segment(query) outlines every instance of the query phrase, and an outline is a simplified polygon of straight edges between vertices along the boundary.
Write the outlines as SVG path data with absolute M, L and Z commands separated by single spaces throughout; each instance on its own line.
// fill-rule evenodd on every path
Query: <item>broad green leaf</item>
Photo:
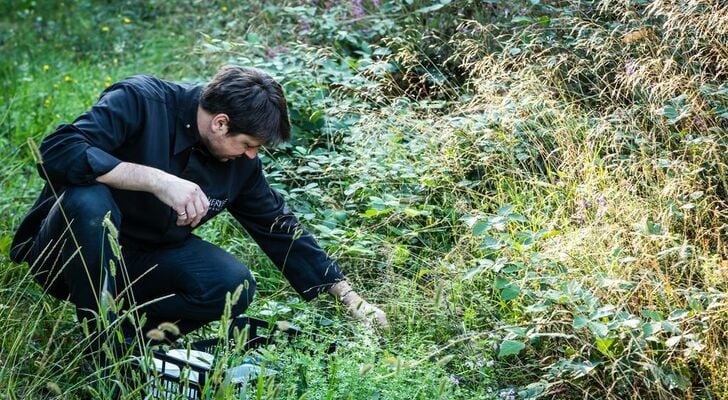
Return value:
M 681 335 L 677 335 L 669 338 L 665 341 L 665 345 L 669 348 L 671 348 L 678 344 L 682 337 Z
M 477 266 L 479 267 L 470 268 L 465 274 L 464 273 L 462 279 L 463 281 L 472 279 L 474 276 L 482 272 L 482 267 Z
M 511 22 L 519 24 L 524 24 L 532 22 L 532 20 L 530 17 L 526 16 L 515 16 L 511 21 Z
M 667 320 L 674 321 L 680 320 L 688 316 L 689 312 L 688 310 L 680 309 L 671 312 Z
M 612 351 L 610 349 L 611 345 L 614 343 L 615 339 L 613 338 L 597 338 L 596 341 L 597 349 L 603 354 L 609 357 L 613 357 L 614 355 Z
M 662 329 L 670 333 L 676 334 L 680 334 L 681 332 L 680 328 L 674 323 L 669 321 L 661 321 L 661 325 Z
M 518 285 L 514 284 L 510 284 L 504 288 L 501 292 L 500 295 L 503 300 L 511 300 L 517 297 L 520 293 L 520 288 Z
M 649 310 L 642 310 L 641 313 L 642 316 L 649 318 L 654 321 L 659 321 L 657 322 L 664 320 L 664 318 L 661 312 L 657 311 Z
M 497 215 L 504 217 L 508 216 L 512 211 L 514 207 L 513 205 L 507 205 L 500 207 L 497 211 Z
M 632 318 L 626 320 L 622 322 L 623 326 L 624 326 L 631 329 L 637 329 L 640 325 L 642 322 L 640 319 L 636 318 Z
M 525 337 L 527 336 L 526 329 L 522 327 L 508 327 L 504 330 L 518 337 Z
M 505 340 L 501 343 L 498 355 L 499 358 L 520 353 L 525 347 L 525 344 L 519 341 L 509 340 Z
M 452 1 L 450 0 L 442 0 L 439 4 L 435 4 L 430 6 L 424 7 L 414 11 L 416 12 L 414 13 L 427 13 L 439 10 L 440 9 L 447 5 Z
M 608 326 L 604 324 L 599 322 L 591 321 L 587 324 L 592 332 L 599 337 L 602 338 L 607 336 L 609 332 Z
M 503 289 L 510 285 L 510 281 L 502 277 L 499 276 L 495 278 L 495 282 L 494 284 L 496 289 Z
M 472 228 L 473 234 L 473 235 L 477 236 L 481 236 L 491 228 L 491 224 L 486 221 L 479 221 L 474 224 Z
M 589 320 L 585 317 L 581 315 L 578 315 L 574 317 L 573 324 L 573 328 L 576 329 L 580 329 L 586 326 L 589 322 Z
M 682 375 L 675 373 L 670 373 L 665 375 L 664 380 L 666 382 L 669 389 L 678 389 L 683 391 L 687 391 L 690 387 L 690 381 Z

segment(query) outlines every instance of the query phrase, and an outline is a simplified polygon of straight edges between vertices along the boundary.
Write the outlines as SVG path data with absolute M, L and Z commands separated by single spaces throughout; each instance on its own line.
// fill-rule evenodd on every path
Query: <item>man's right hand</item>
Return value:
M 152 167 L 126 162 L 122 162 L 107 173 L 96 178 L 97 181 L 118 189 L 145 191 L 153 194 L 161 201 L 172 208 L 178 215 L 177 222 L 178 226 L 190 225 L 195 228 L 208 211 L 209 207 L 208 198 L 197 184 Z
M 191 225 L 193 228 L 197 226 L 203 217 L 207 214 L 209 207 L 209 200 L 202 190 L 197 184 L 170 174 L 167 174 L 157 187 L 153 193 L 164 203 L 174 209 L 178 216 L 177 221 L 177 226 Z

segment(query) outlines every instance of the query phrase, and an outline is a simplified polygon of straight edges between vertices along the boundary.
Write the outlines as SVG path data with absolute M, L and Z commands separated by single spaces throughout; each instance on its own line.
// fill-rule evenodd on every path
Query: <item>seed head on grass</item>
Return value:
M 447 364 L 455 358 L 455 355 L 451 354 L 447 355 L 446 355 L 439 359 L 437 362 L 438 365 L 443 365 Z
M 164 322 L 158 325 L 158 330 L 164 332 L 162 333 L 167 332 L 175 336 L 179 336 L 181 332 L 180 331 L 179 327 L 175 324 L 170 322 Z
M 146 333 L 146 337 L 152 340 L 161 341 L 165 339 L 166 337 L 165 332 L 159 329 L 151 329 Z
M 54 382 L 47 382 L 46 385 L 46 389 L 53 394 L 58 396 L 62 395 L 62 391 L 58 384 Z

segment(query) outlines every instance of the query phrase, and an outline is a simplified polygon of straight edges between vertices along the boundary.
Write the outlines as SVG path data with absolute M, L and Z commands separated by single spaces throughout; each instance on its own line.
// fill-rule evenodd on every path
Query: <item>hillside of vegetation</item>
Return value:
M 355 323 L 328 297 L 305 304 L 233 219 L 225 214 L 196 233 L 230 251 L 252 268 L 259 290 L 248 314 L 291 323 L 317 335 L 258 354 L 280 372 L 243 388 L 210 389 L 205 398 L 380 399 L 728 399 L 728 35 L 728 6 L 721 1 L 617 0 L 576 1 L 409 0 L 197 2 L 5 1 L 0 2 L 0 209 L 0 399 L 105 397 L 119 386 L 125 398 L 144 398 L 143 390 L 118 377 L 98 384 L 101 374 L 80 357 L 84 342 L 70 303 L 54 300 L 33 283 L 27 266 L 10 263 L 7 253 L 15 230 L 42 187 L 31 149 L 59 124 L 74 120 L 113 82 L 135 74 L 152 74 L 169 80 L 204 82 L 223 64 L 254 66 L 271 73 L 285 87 L 295 139 L 261 154 L 268 179 L 366 297 L 386 310 L 392 329 L 375 333 Z M 198 336 L 211 336 L 221 328 L 213 324 Z M 337 351 L 329 356 L 323 347 L 336 341 Z M 243 356 L 231 351 L 222 359 L 233 362 Z

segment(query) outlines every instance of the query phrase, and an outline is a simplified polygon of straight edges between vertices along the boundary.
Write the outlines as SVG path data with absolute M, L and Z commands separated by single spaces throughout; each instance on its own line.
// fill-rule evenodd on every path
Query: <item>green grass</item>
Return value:
M 230 217 L 220 217 L 199 232 L 252 266 L 260 289 L 249 314 L 287 320 L 323 335 L 262 353 L 270 365 L 285 365 L 276 379 L 263 379 L 247 388 L 248 398 L 334 399 L 473 398 L 581 398 L 725 398 L 728 267 L 726 197 L 725 71 L 715 57 L 724 41 L 709 18 L 726 10 L 637 4 L 630 11 L 611 1 L 600 1 L 598 9 L 533 2 L 506 4 L 364 2 L 361 17 L 353 4 L 251 2 L 244 5 L 80 2 L 2 2 L 0 81 L 1 182 L 0 263 L 0 318 L 4 332 L 0 354 L 0 398 L 78 398 L 97 373 L 81 362 L 72 305 L 48 298 L 30 279 L 27 267 L 12 264 L 5 258 L 14 230 L 41 187 L 26 141 L 37 141 L 90 106 L 106 84 L 132 74 L 147 73 L 175 80 L 205 80 L 227 61 L 266 69 L 284 83 L 296 137 L 291 144 L 264 153 L 267 176 L 365 296 L 386 309 L 393 329 L 376 336 L 348 320 L 338 305 L 323 297 L 305 305 Z M 321 344 L 337 341 L 338 352 L 329 359 Z M 243 355 L 232 351 L 221 356 L 231 365 Z M 670 59 L 685 69 L 663 67 Z M 129 385 L 129 399 L 142 396 Z M 221 398 L 238 398 L 229 390 Z M 200 334 L 215 334 L 215 325 Z

